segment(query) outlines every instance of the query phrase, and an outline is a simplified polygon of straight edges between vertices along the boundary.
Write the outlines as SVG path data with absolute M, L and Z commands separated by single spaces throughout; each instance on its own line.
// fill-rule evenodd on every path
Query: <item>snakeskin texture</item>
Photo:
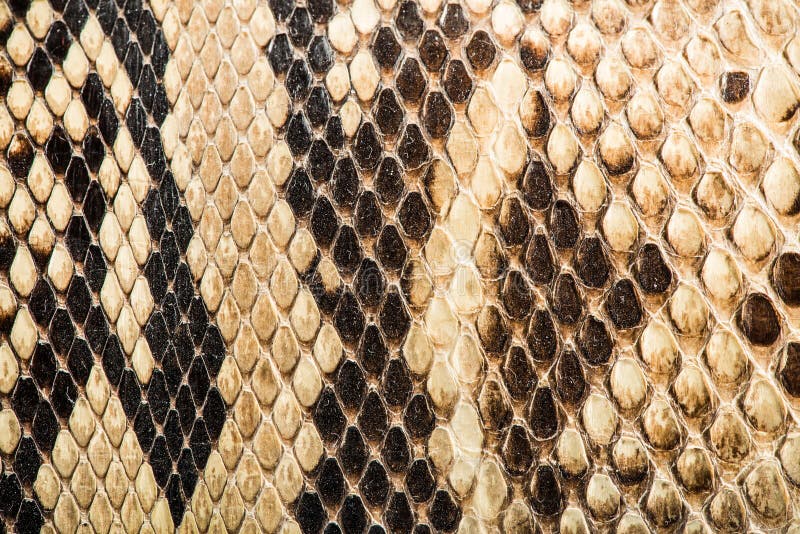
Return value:
M 0 1 L 0 531 L 92 533 L 562 533 L 771 532 L 800 534 L 800 312 L 800 127 L 800 5 L 790 0 L 4 0 Z

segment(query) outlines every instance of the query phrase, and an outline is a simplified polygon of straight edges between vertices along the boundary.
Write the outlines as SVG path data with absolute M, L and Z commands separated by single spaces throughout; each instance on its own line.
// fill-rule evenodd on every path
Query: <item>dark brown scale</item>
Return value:
M 335 163 L 333 153 L 326 143 L 322 139 L 318 139 L 311 144 L 311 148 L 308 153 L 308 162 L 306 168 L 313 179 L 318 182 L 326 182 L 331 179 L 333 172 L 333 167 Z
M 534 458 L 534 450 L 528 432 L 523 426 L 515 424 L 508 431 L 502 446 L 501 454 L 506 468 L 512 476 L 521 476 L 527 473 L 533 464 Z
M 529 108 L 530 120 L 525 121 L 525 127 L 529 135 L 535 138 L 540 138 L 544 136 L 548 133 L 550 125 L 550 112 L 545 99 L 540 91 L 536 91 L 533 95 L 533 99 Z
M 403 62 L 396 78 L 396 87 L 402 97 L 408 102 L 415 103 L 420 100 L 426 88 L 427 82 L 418 62 L 416 59 L 407 57 Z
M 603 248 L 602 242 L 597 236 L 591 236 L 582 240 L 576 251 L 573 265 L 576 273 L 583 283 L 589 287 L 595 288 L 599 288 L 604 286 L 608 280 L 611 268 L 609 261 Z
M 587 388 L 585 376 L 579 359 L 576 353 L 572 350 L 566 350 L 562 352 L 556 367 L 556 385 L 558 394 L 563 403 L 571 405 L 577 405 L 582 400 Z
M 415 124 L 408 124 L 405 129 L 397 148 L 397 154 L 407 170 L 413 170 L 422 166 L 428 161 L 430 154 L 430 149 L 419 127 Z
M 438 21 L 439 26 L 447 37 L 451 39 L 457 39 L 464 35 L 469 30 L 469 22 L 465 15 L 463 7 L 458 3 L 453 2 L 446 4 Z
M 379 394 L 374 390 L 368 391 L 368 393 L 361 407 L 357 422 L 359 428 L 368 441 L 382 441 L 388 429 L 388 412 Z
M 363 122 L 357 131 L 355 140 L 352 146 L 352 152 L 355 160 L 362 169 L 373 170 L 376 168 L 382 157 L 382 145 L 379 137 L 373 124 L 369 122 Z
M 483 30 L 478 30 L 473 35 L 466 47 L 466 56 L 470 64 L 475 70 L 479 71 L 487 69 L 494 61 L 496 54 L 496 48 L 489 34 Z
M 532 42 L 528 40 L 523 40 L 520 46 L 520 59 L 523 65 L 528 71 L 535 72 L 540 71 L 546 67 L 549 57 L 549 52 L 546 47 L 537 46 Z
M 343 341 L 348 344 L 356 344 L 364 331 L 365 323 L 365 318 L 363 313 L 355 296 L 348 290 L 339 290 L 334 295 L 338 296 L 338 300 L 333 322 Z
M 388 432 L 382 448 L 381 449 L 381 454 L 384 461 L 389 470 L 398 473 L 404 472 L 408 469 L 411 458 L 411 451 L 407 437 L 404 431 L 399 426 L 394 426 Z
M 553 206 L 548 221 L 548 225 L 552 240 L 557 248 L 566 249 L 574 247 L 580 235 L 581 228 L 577 213 L 575 209 L 570 203 L 565 200 L 557 200 Z
M 347 420 L 337 400 L 333 389 L 329 387 L 324 389 L 318 401 L 314 411 L 313 418 L 315 424 L 323 440 L 330 442 L 336 442 L 343 434 Z
M 559 425 L 558 410 L 553 395 L 552 390 L 548 387 L 540 387 L 534 392 L 529 409 L 529 414 L 528 421 L 534 436 L 540 440 L 546 440 L 552 438 L 557 434 Z
M 492 304 L 488 304 L 482 308 L 476 320 L 476 328 L 483 347 L 486 352 L 493 353 L 502 353 L 509 339 L 509 332 L 505 320 L 497 308 Z
M 553 193 L 553 188 L 551 174 L 543 162 L 537 159 L 533 159 L 528 164 L 527 170 L 521 179 L 518 185 L 528 205 L 534 210 L 540 211 L 549 208 L 552 201 Z
M 402 408 L 406 403 L 411 394 L 413 384 L 410 371 L 407 366 L 403 358 L 396 358 L 389 361 L 383 382 L 382 391 L 385 400 L 392 408 Z
M 330 201 L 324 196 L 319 196 L 316 201 L 311 216 L 311 222 L 310 226 L 311 232 L 318 246 L 323 247 L 327 247 L 333 242 L 339 227 L 340 221 Z
M 436 487 L 436 481 L 429 465 L 429 462 L 423 459 L 417 459 L 412 464 L 405 478 L 405 483 L 409 493 L 414 501 L 418 503 L 426 502 L 432 497 Z
M 538 382 L 536 372 L 529 357 L 523 348 L 519 346 L 513 346 L 508 352 L 502 368 L 502 372 L 507 389 L 512 398 L 517 401 L 526 400 Z
M 53 71 L 53 66 L 43 48 L 37 47 L 32 56 L 29 60 L 27 68 L 27 77 L 33 89 L 38 92 L 43 92 L 49 81 Z
M 768 346 L 774 343 L 779 337 L 781 333 L 780 319 L 772 303 L 766 295 L 759 293 L 754 293 L 747 296 L 739 312 L 738 319 L 739 326 L 746 338 L 753 344 L 759 346 Z
M 391 88 L 383 88 L 377 99 L 373 112 L 375 122 L 382 134 L 392 136 L 397 134 L 400 130 L 404 119 L 404 112 L 394 92 Z
M 772 283 L 779 297 L 789 306 L 796 306 L 800 305 L 800 254 L 793 252 L 787 252 L 780 255 L 775 262 L 772 269 Z
M 548 285 L 552 280 L 555 273 L 555 266 L 552 252 L 547 237 L 542 233 L 535 233 L 529 243 L 525 254 L 524 261 L 527 272 L 534 284 L 541 285 Z
M 463 103 L 467 101 L 473 87 L 472 78 L 461 60 L 456 59 L 449 62 L 446 71 L 443 84 L 446 92 L 454 103 Z
M 363 191 L 359 197 L 356 205 L 355 214 L 355 227 L 359 235 L 363 237 L 374 237 L 378 235 L 382 225 L 382 213 L 375 194 L 371 191 Z
M 432 526 L 439 531 L 444 532 L 452 532 L 456 530 L 461 520 L 462 515 L 461 510 L 447 490 L 441 489 L 436 492 L 433 501 L 428 511 L 428 517 Z
M 323 463 L 316 481 L 316 487 L 323 502 L 330 506 L 336 506 L 341 502 L 344 497 L 346 489 L 346 484 L 343 473 L 338 461 L 334 458 L 327 458 Z
M 389 355 L 388 349 L 379 329 L 373 323 L 367 326 L 358 349 L 357 355 L 360 362 L 366 372 L 370 375 L 377 377 L 382 374 L 386 366 Z
M 364 306 L 368 308 L 372 308 L 377 307 L 386 290 L 386 281 L 384 276 L 376 262 L 370 258 L 365 258 L 362 262 L 353 280 L 353 288 L 356 295 Z
M 341 526 L 341 530 L 333 528 L 337 523 L 329 523 L 325 530 L 326 534 L 330 533 L 335 534 L 338 532 L 362 532 L 366 530 L 370 520 L 369 516 L 362 499 L 358 494 L 350 494 L 345 499 L 340 509 L 338 517 L 338 522 Z
M 722 98 L 726 103 L 739 103 L 749 94 L 750 84 L 749 76 L 746 72 L 738 71 L 728 72 L 723 74 L 720 81 Z
M 5 56 L 0 58 L 0 96 L 5 98 L 12 83 L 13 73 L 14 70 L 9 61 Z
M 638 326 L 641 322 L 643 314 L 640 302 L 632 282 L 628 279 L 623 279 L 616 282 L 606 296 L 605 307 L 609 317 L 617 329 L 630 329 Z
M 549 464 L 542 464 L 537 467 L 531 482 L 530 491 L 530 503 L 535 513 L 545 516 L 549 516 L 557 514 L 561 510 L 562 502 L 562 497 L 561 490 L 556 471 Z
M 378 30 L 372 48 L 372 52 L 379 65 L 384 69 L 393 69 L 402 51 L 402 49 L 392 29 L 385 26 Z
M 778 372 L 778 376 L 787 393 L 793 397 L 800 397 L 800 343 L 794 342 L 789 342 L 786 347 L 783 364 Z
M 367 383 L 363 372 L 359 366 L 355 361 L 348 359 L 340 366 L 335 383 L 335 389 L 345 409 L 354 410 L 360 407 L 366 394 L 367 388 Z
M 349 209 L 353 208 L 358 197 L 360 185 L 360 181 L 358 173 L 352 159 L 347 157 L 336 162 L 333 173 L 331 188 L 334 202 L 341 208 Z
M 436 139 L 445 137 L 452 127 L 454 115 L 452 107 L 442 93 L 437 91 L 433 91 L 428 93 L 425 101 L 423 115 L 423 125 L 430 136 Z
M 386 225 L 382 231 L 376 244 L 376 253 L 379 260 L 385 269 L 392 271 L 396 271 L 401 269 L 405 263 L 407 255 L 407 248 L 397 228 L 393 225 Z
M 6 160 L 8 167 L 16 178 L 21 179 L 26 178 L 34 159 L 34 152 L 33 147 L 27 136 L 21 133 L 17 133 L 12 139 L 8 147 Z
M 336 309 L 340 298 L 343 292 L 341 281 L 338 281 L 338 285 L 332 288 L 327 286 L 323 283 L 321 275 L 317 272 L 314 272 L 309 283 L 309 286 L 320 310 L 324 314 L 328 316 L 332 315 Z
M 363 251 L 356 233 L 352 227 L 348 226 L 344 226 L 340 230 L 339 234 L 334 244 L 332 254 L 334 262 L 341 272 L 346 273 L 351 273 L 355 271 L 360 264 L 363 257 Z
M 0 218 L 0 270 L 7 274 L 10 267 L 13 261 L 16 256 L 17 244 L 14 238 L 11 228 Z M 15 311 L 12 316 L 16 315 Z
M 404 492 L 394 492 L 384 513 L 384 520 L 390 532 L 397 532 L 410 533 L 414 524 L 414 514 L 407 497 Z
M 672 282 L 673 275 L 671 270 L 667 264 L 658 246 L 652 243 L 646 243 L 639 251 L 636 262 L 636 275 L 638 283 L 644 292 L 655 294 L 662 293 L 668 290 Z
M 404 39 L 409 40 L 415 40 L 422 34 L 424 27 L 424 22 L 420 14 L 418 4 L 412 0 L 406 0 L 401 4 L 399 9 L 395 18 L 395 23 L 396 27 Z
M 420 58 L 429 72 L 439 72 L 448 56 L 448 49 L 441 34 L 436 30 L 427 30 L 423 36 L 422 40 L 419 47 Z
M 528 328 L 527 339 L 527 343 L 532 357 L 535 361 L 542 362 L 548 362 L 552 360 L 558 347 L 558 335 L 555 329 L 555 325 L 549 312 L 545 309 L 537 309 L 532 315 Z
M 503 201 L 501 207 L 498 222 L 503 238 L 508 246 L 515 246 L 523 244 L 527 240 L 530 229 L 530 225 L 527 214 L 520 200 L 516 197 L 506 197 Z
M 590 315 L 585 318 L 577 336 L 577 345 L 580 352 L 584 359 L 591 365 L 599 365 L 607 363 L 610 359 L 614 348 L 614 342 L 609 333 L 604 323 L 594 315 Z
M 581 295 L 574 278 L 570 273 L 561 273 L 556 280 L 552 291 L 551 300 L 551 306 L 558 320 L 563 324 L 571 325 L 578 322 L 583 312 L 583 304 Z
M 412 190 L 404 199 L 400 206 L 397 216 L 400 224 L 406 234 L 410 237 L 415 239 L 419 239 L 425 236 L 429 230 L 432 224 L 431 215 L 420 193 Z
M 509 423 L 513 414 L 509 401 L 506 397 L 501 384 L 493 379 L 489 379 L 484 384 L 478 399 L 478 403 L 479 409 L 484 426 L 491 431 L 499 431 L 505 428 Z
M 525 13 L 530 13 L 538 11 L 541 7 L 543 3 L 543 0 L 517 0 L 517 4 L 519 5 L 521 10 Z
M 374 187 L 380 201 L 383 203 L 391 206 L 396 205 L 405 189 L 405 183 L 403 179 L 402 170 L 397 160 L 392 157 L 385 157 L 381 163 L 375 176 Z
M 410 318 L 402 298 L 396 288 L 391 288 L 388 293 L 379 314 L 379 320 L 381 329 L 386 337 L 393 341 L 401 341 L 405 336 L 410 326 Z
M 427 395 L 417 393 L 409 401 L 406 407 L 403 417 L 403 423 L 412 438 L 427 438 L 433 431 L 436 425 L 436 417 L 433 411 L 432 405 Z
M 386 502 L 390 489 L 391 483 L 388 478 L 386 470 L 378 459 L 373 459 L 367 466 L 359 483 L 358 489 L 366 502 L 373 506 L 383 506 Z
M 507 313 L 512 319 L 519 320 L 526 318 L 530 314 L 533 301 L 533 295 L 530 286 L 520 271 L 512 270 L 507 275 L 503 283 L 501 294 L 504 307 Z

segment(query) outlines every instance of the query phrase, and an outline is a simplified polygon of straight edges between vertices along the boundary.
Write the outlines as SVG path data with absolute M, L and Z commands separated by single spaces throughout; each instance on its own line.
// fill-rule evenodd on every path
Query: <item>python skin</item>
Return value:
M 800 4 L 789 0 L 0 0 L 0 532 L 59 533 L 543 533 L 800 532 L 800 171 Z

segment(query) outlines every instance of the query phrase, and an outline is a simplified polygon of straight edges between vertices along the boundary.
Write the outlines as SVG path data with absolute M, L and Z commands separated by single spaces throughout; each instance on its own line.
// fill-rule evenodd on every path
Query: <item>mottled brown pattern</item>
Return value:
M 0 526 L 18 532 L 550 532 L 721 532 L 797 530 L 800 436 L 795 415 L 800 388 L 798 216 L 800 212 L 797 111 L 800 100 L 800 12 L 790 0 L 277 0 L 9 0 L 0 6 L 0 397 Z

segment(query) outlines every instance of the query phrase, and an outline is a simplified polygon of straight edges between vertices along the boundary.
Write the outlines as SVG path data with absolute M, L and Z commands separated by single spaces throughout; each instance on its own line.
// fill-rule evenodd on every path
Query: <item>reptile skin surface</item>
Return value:
M 800 3 L 787 0 L 0 0 L 0 532 L 37 533 L 532 533 L 800 533 L 800 112 Z

